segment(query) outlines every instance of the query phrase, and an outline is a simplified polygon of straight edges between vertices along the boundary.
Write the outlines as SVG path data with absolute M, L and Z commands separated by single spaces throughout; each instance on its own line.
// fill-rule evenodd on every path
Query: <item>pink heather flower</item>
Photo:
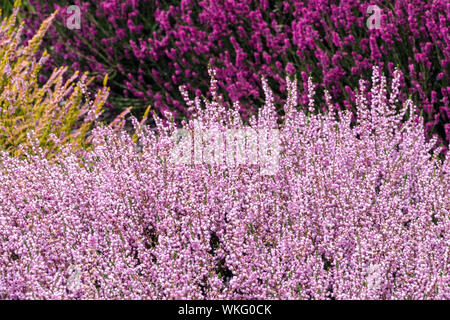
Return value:
M 352 112 L 336 108 L 327 114 L 309 114 L 297 109 L 298 88 L 296 82 L 286 78 L 287 96 L 283 119 L 277 115 L 273 95 L 266 80 L 262 80 L 266 100 L 263 109 L 245 125 L 238 114 L 239 102 L 234 103 L 232 108 L 225 108 L 218 92 L 210 92 L 211 99 L 190 98 L 183 86 L 181 92 L 194 116 L 183 124 L 186 135 L 180 135 L 169 111 L 163 119 L 154 115 L 155 128 L 143 125 L 132 117 L 135 137 L 107 126 L 98 126 L 92 133 L 91 149 L 74 154 L 68 146 L 51 161 L 44 159 L 38 147 L 24 158 L 11 157 L 5 152 L 0 153 L 0 296 L 4 299 L 450 299 L 450 229 L 448 193 L 450 162 L 429 153 L 435 141 L 426 141 L 421 120 L 412 100 L 394 106 L 386 89 L 388 82 L 378 68 L 374 68 L 371 89 L 361 79 L 359 91 L 354 88 L 358 120 L 352 125 Z M 245 163 L 218 162 L 214 163 L 194 162 L 196 147 L 209 148 L 211 142 L 198 133 L 199 128 L 214 129 L 219 138 L 234 130 L 246 133 Z M 261 138 L 252 139 L 249 130 L 278 130 L 280 141 L 278 168 L 272 175 L 262 174 L 263 164 L 255 160 L 255 151 L 264 147 Z M 185 141 L 192 159 L 183 163 L 173 161 L 179 141 Z M 211 71 L 211 88 L 217 88 L 216 74 Z M 229 139 L 224 148 L 235 150 Z M 326 92 L 327 104 L 332 107 L 331 97 Z M 399 82 L 392 80 L 395 93 Z

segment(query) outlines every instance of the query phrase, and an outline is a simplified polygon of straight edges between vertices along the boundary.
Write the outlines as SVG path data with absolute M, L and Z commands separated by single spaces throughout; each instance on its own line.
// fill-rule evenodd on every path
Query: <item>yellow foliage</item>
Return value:
M 25 46 L 21 37 L 24 25 L 17 22 L 17 1 L 16 8 L 11 16 L 2 22 L 0 28 L 0 149 L 6 150 L 11 154 L 20 156 L 23 152 L 19 145 L 26 149 L 31 146 L 27 135 L 32 132 L 42 149 L 49 158 L 60 149 L 62 144 L 71 143 L 75 148 L 84 147 L 86 142 L 86 136 L 100 114 L 110 90 L 106 87 L 107 77 L 105 77 L 103 88 L 97 92 L 95 99 L 91 99 L 87 89 L 93 78 L 89 79 L 87 74 L 76 73 L 67 79 L 67 66 L 55 69 L 45 84 L 41 85 L 38 80 L 39 73 L 49 55 L 45 51 L 38 61 L 36 54 L 44 35 L 54 19 L 55 13 L 44 21 L 35 36 Z

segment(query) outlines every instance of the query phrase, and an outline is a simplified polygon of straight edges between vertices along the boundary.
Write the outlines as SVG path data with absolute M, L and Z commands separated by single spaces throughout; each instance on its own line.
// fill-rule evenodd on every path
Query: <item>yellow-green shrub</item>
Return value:
M 51 24 L 55 14 L 44 21 L 36 34 L 26 45 L 21 38 L 24 23 L 18 23 L 17 15 L 19 2 L 17 0 L 16 8 L 10 17 L 2 21 L 0 28 L 0 150 L 7 150 L 10 154 L 19 155 L 23 152 L 18 146 L 22 144 L 25 149 L 31 146 L 27 135 L 32 132 L 47 156 L 51 157 L 63 143 L 71 143 L 76 148 L 84 146 L 87 134 L 95 121 L 101 113 L 109 92 L 106 86 L 107 79 L 105 76 L 103 89 L 99 90 L 95 99 L 91 99 L 87 88 L 93 79 L 89 79 L 87 74 L 74 74 L 70 78 L 66 75 L 67 67 L 56 68 L 45 84 L 39 84 L 38 76 L 48 55 L 45 51 L 41 57 L 36 57 L 36 53 L 44 35 Z

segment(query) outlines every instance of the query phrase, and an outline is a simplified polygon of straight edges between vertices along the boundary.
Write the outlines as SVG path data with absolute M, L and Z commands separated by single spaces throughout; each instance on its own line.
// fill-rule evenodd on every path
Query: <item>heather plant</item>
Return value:
M 0 0 L 1 16 L 3 18 L 8 17 L 13 13 L 14 7 L 14 2 L 16 1 L 8 0 Z M 22 1 L 22 6 L 27 7 L 29 6 L 29 4 L 27 0 L 23 0 L 25 1 Z M 19 12 L 18 15 L 20 19 L 21 14 Z
M 113 94 L 110 103 L 117 113 L 131 105 L 141 110 L 151 103 L 162 115 L 167 108 L 181 116 L 187 116 L 187 110 L 181 105 L 181 98 L 176 88 L 182 83 L 186 83 L 188 92 L 203 92 L 207 87 L 206 65 L 210 63 L 217 71 L 219 89 L 230 101 L 240 101 L 240 113 L 246 119 L 261 105 L 263 92 L 260 77 L 266 77 L 274 90 L 275 103 L 279 108 L 285 99 L 287 86 L 284 77 L 285 71 L 306 81 L 309 73 L 318 84 L 317 91 L 316 111 L 326 109 L 323 96 L 325 88 L 341 108 L 355 108 L 355 93 L 351 88 L 356 88 L 361 77 L 369 79 L 372 66 L 379 65 L 390 77 L 396 66 L 403 72 L 399 101 L 404 102 L 409 96 L 422 109 L 427 133 L 437 133 L 447 144 L 449 137 L 449 77 L 450 51 L 449 24 L 450 8 L 446 0 L 346 1 L 315 0 L 311 1 L 273 1 L 261 0 L 227 1 L 205 0 L 158 1 L 140 0 L 123 2 L 114 0 L 90 1 L 53 1 L 50 5 L 47 1 L 31 0 L 36 10 L 27 21 L 31 29 L 56 8 L 60 8 L 60 20 L 51 31 L 48 46 L 55 54 L 55 65 L 61 59 L 74 61 L 73 68 L 90 70 L 100 77 L 106 72 L 110 75 Z M 81 8 L 81 30 L 69 30 L 65 25 L 67 15 L 64 8 L 74 3 Z M 379 28 L 368 29 L 367 23 L 371 18 L 369 7 L 375 5 L 381 9 Z M 300 102 L 307 104 L 307 86 L 301 88 Z
M 24 149 L 29 147 L 27 135 L 32 132 L 39 141 L 39 145 L 45 149 L 45 153 L 51 156 L 57 151 L 62 144 L 69 143 L 75 147 L 83 146 L 87 135 L 93 124 L 100 114 L 108 94 L 105 82 L 94 99 L 91 99 L 90 94 L 87 89 L 91 81 L 86 74 L 80 75 L 78 71 L 69 77 L 66 76 L 68 67 L 61 67 L 54 70 L 48 79 L 42 85 L 38 80 L 42 68 L 49 56 L 46 51 L 39 57 L 35 56 L 44 35 L 54 18 L 54 14 L 45 20 L 33 38 L 25 46 L 23 39 L 24 22 L 18 25 L 17 20 L 18 11 L 16 8 L 10 17 L 1 22 L 0 30 L 0 148 L 16 155 L 22 154 Z
M 329 94 L 325 94 L 329 112 L 321 115 L 314 114 L 315 105 L 312 81 L 308 84 L 309 99 L 306 111 L 296 109 L 298 95 L 296 82 L 286 79 L 288 95 L 282 118 L 277 114 L 272 93 L 266 80 L 262 81 L 265 94 L 265 104 L 246 126 L 239 115 L 239 102 L 228 108 L 223 105 L 214 77 L 211 83 L 211 99 L 191 98 L 186 90 L 181 91 L 194 118 L 184 121 L 183 128 L 194 135 L 196 125 L 222 132 L 232 129 L 279 129 L 280 151 L 278 170 L 272 175 L 262 175 L 260 163 L 232 165 L 222 162 L 201 161 L 182 164 L 170 160 L 179 142 L 173 137 L 177 130 L 175 122 L 154 116 L 155 130 L 133 119 L 137 138 L 135 142 L 127 132 L 115 133 L 111 127 L 99 126 L 92 133 L 92 149 L 75 156 L 67 145 L 52 163 L 42 157 L 38 145 L 26 159 L 19 159 L 2 152 L 0 163 L 0 297 L 8 299 L 259 299 L 450 299 L 449 255 L 450 229 L 448 190 L 449 180 L 449 159 L 440 160 L 430 152 L 434 141 L 427 142 L 423 133 L 423 124 L 412 102 L 398 103 L 400 73 L 396 70 L 390 87 L 378 68 L 374 68 L 371 89 L 362 80 L 356 93 L 357 125 L 352 125 L 352 114 L 330 103 Z M 245 155 L 251 158 L 250 149 L 245 147 Z

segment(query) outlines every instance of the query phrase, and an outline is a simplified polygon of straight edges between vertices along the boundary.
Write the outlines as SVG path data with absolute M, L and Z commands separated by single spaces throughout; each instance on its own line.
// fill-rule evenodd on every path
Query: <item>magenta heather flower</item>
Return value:
M 206 90 L 208 82 L 205 65 L 209 63 L 216 68 L 220 91 L 232 101 L 239 100 L 244 118 L 257 112 L 263 90 L 261 80 L 263 76 L 273 83 L 275 104 L 281 106 L 286 98 L 284 72 L 291 74 L 312 73 L 314 80 L 319 83 L 318 97 L 327 89 L 330 95 L 342 108 L 355 107 L 354 98 L 344 87 L 356 87 L 361 76 L 369 78 L 372 65 L 378 65 L 392 77 L 393 66 L 397 66 L 405 76 L 398 98 L 400 102 L 405 102 L 410 94 L 417 106 L 433 105 L 432 112 L 423 114 L 428 133 L 438 134 L 447 146 L 444 126 L 449 122 L 447 113 L 442 111 L 448 108 L 450 59 L 449 26 L 450 8 L 447 0 L 352 1 L 309 0 L 271 1 L 246 0 L 234 1 L 179 1 L 170 5 L 163 1 L 138 0 L 131 2 L 112 0 L 69 2 L 65 0 L 53 1 L 53 8 L 47 1 L 31 0 L 37 14 L 30 14 L 27 22 L 31 31 L 58 6 L 63 23 L 66 5 L 76 4 L 82 8 L 81 30 L 67 33 L 64 28 L 50 30 L 49 51 L 55 50 L 54 58 L 63 57 L 80 63 L 80 68 L 97 73 L 109 73 L 112 87 L 111 104 L 118 111 L 131 105 L 142 111 L 151 103 L 156 110 L 170 108 L 180 116 L 187 116 L 186 110 L 173 107 L 182 98 L 175 89 L 181 83 L 190 83 L 192 87 L 187 90 L 192 93 L 197 89 Z M 366 25 L 368 5 L 377 5 L 381 10 L 380 28 L 369 30 Z M 153 97 L 159 92 L 163 98 L 159 101 Z M 307 91 L 303 91 L 300 102 L 306 99 Z M 139 68 L 144 71 L 141 78 L 137 77 Z M 103 39 L 108 39 L 108 45 L 101 44 Z M 436 98 L 431 97 L 431 91 L 436 92 Z M 326 105 L 320 105 L 316 110 L 322 110 Z

